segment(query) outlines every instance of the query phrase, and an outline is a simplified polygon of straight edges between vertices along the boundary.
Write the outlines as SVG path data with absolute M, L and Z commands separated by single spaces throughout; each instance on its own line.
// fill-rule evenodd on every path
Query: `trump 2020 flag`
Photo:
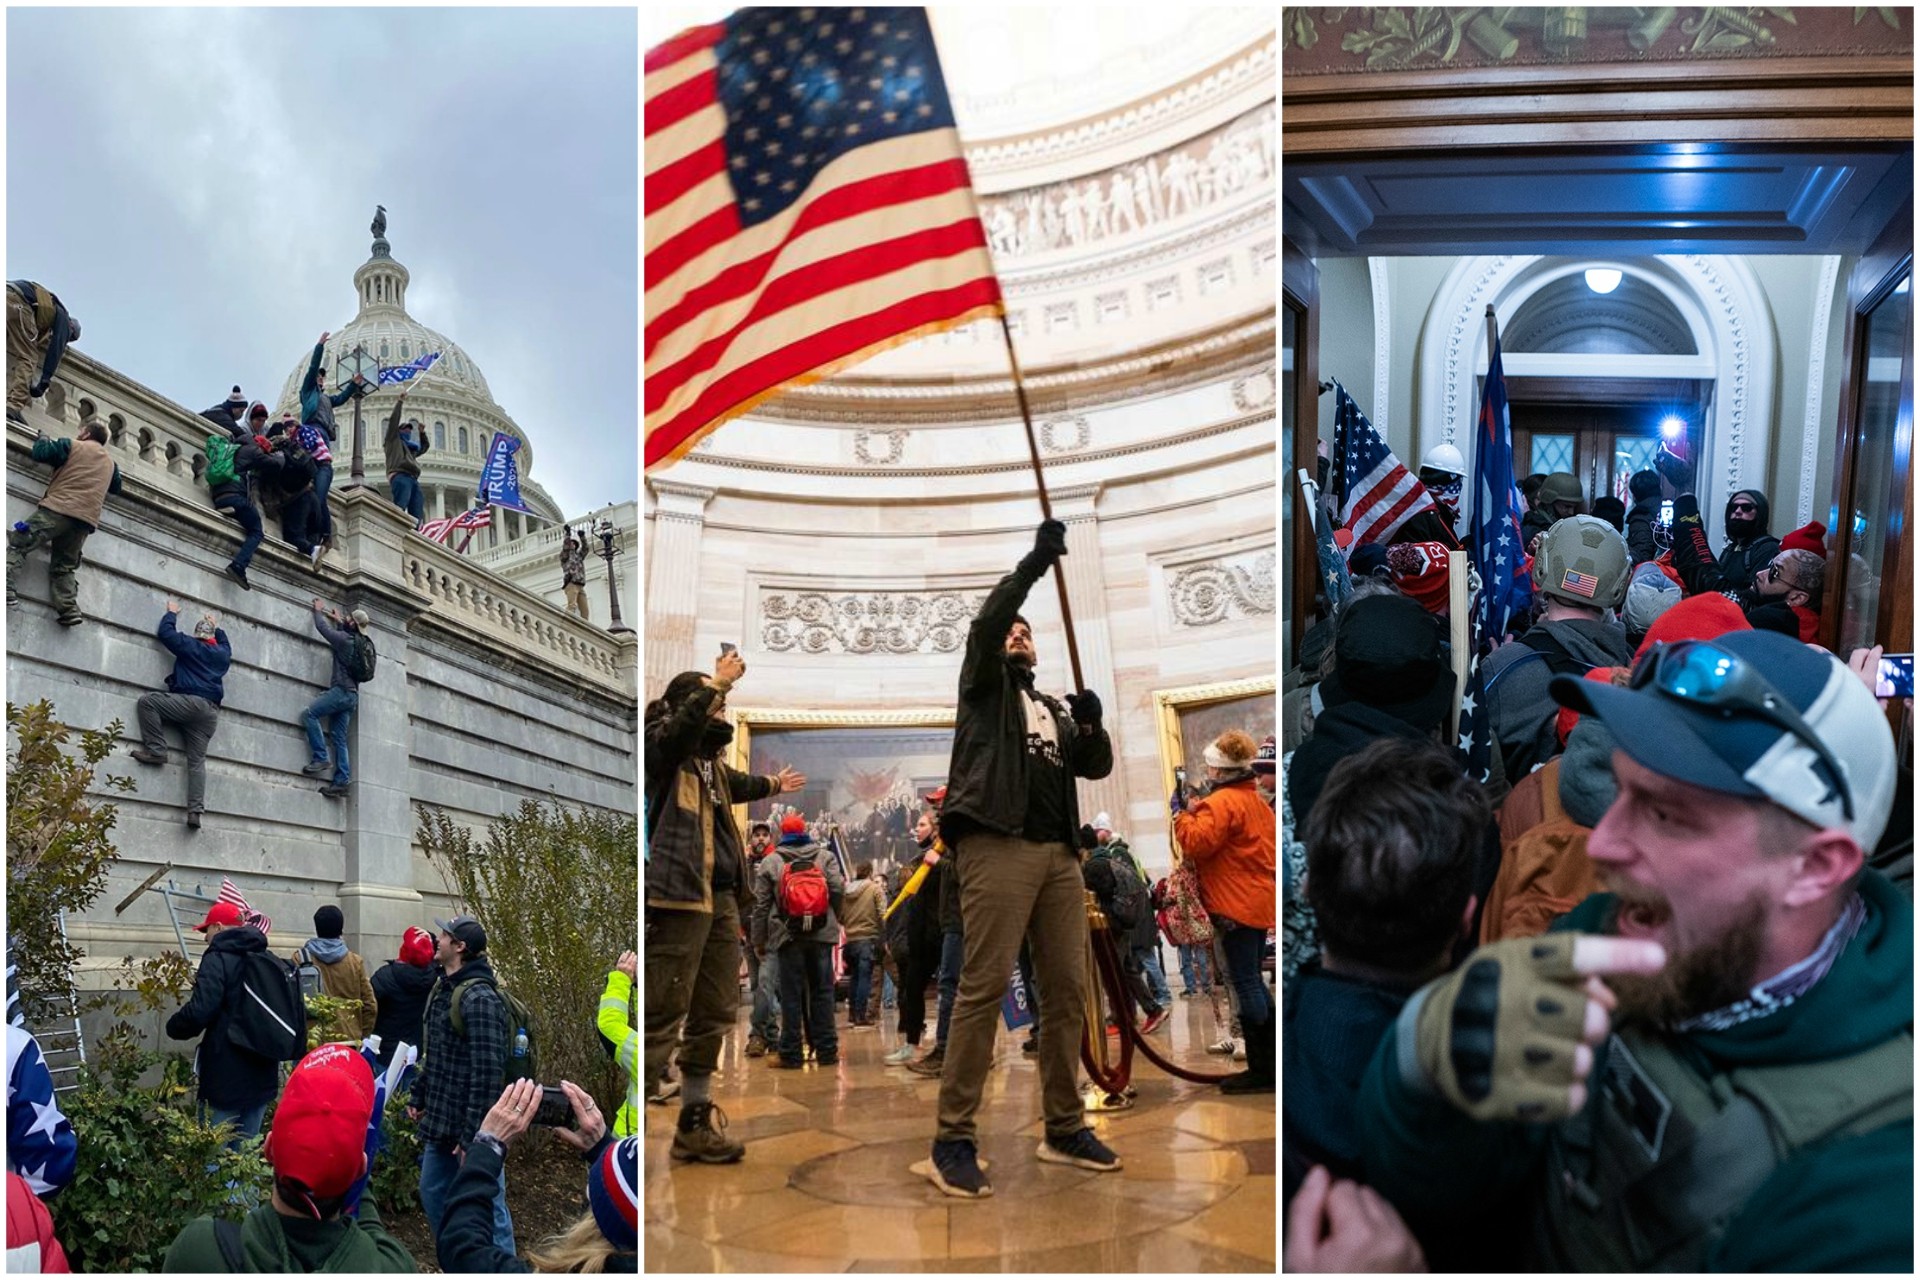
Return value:
M 1426 488 L 1399 461 L 1344 388 L 1336 380 L 1336 440 L 1342 443 L 1342 525 L 1353 534 L 1350 548 L 1365 543 L 1386 544 L 1405 522 L 1422 511 L 1438 511 Z
M 429 369 L 440 357 L 441 353 L 424 354 L 402 365 L 379 369 L 377 383 L 382 386 L 395 384 L 409 380 Z
M 520 493 L 516 454 L 521 442 L 504 432 L 496 432 L 493 437 L 478 485 L 478 498 L 484 502 L 531 514 L 523 503 Z
M 645 468 L 665 467 L 681 457 L 709 431 L 786 388 L 815 380 L 906 340 L 999 312 L 1001 297 L 924 8 L 752 8 L 681 34 L 647 53 L 644 120 Z

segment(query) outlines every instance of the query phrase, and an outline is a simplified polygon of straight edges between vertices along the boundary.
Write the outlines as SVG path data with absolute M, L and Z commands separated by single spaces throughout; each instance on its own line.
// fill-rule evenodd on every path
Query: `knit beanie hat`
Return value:
M 1650 562 L 1644 562 L 1633 569 L 1621 614 L 1626 628 L 1630 634 L 1644 635 L 1666 611 L 1681 602 L 1684 594 L 1682 588 L 1664 573 L 1659 566 Z
M 239 385 L 235 384 L 231 389 L 226 404 L 232 406 L 245 407 L 248 403 L 248 397 L 244 395 Z
M 1629 481 L 1629 494 L 1636 502 L 1659 495 L 1661 484 L 1659 475 L 1651 470 L 1643 470 L 1633 474 Z
M 216 621 L 211 616 L 203 616 L 194 625 L 193 633 L 196 638 L 209 641 L 216 640 L 218 630 Z
M 1825 539 L 1828 531 L 1822 522 L 1814 521 L 1788 534 L 1781 540 L 1781 550 L 1806 550 L 1824 559 L 1826 555 Z
M 313 919 L 316 937 L 323 939 L 337 939 L 342 936 L 344 925 L 343 913 L 337 905 L 327 904 L 315 911 Z
M 1437 614 L 1447 607 L 1449 591 L 1449 552 L 1443 544 L 1436 542 L 1415 542 L 1390 545 L 1386 551 L 1386 560 L 1393 583 L 1430 613 Z
M 434 936 L 418 926 L 410 926 L 405 930 L 397 957 L 401 962 L 420 968 L 426 968 L 432 961 L 435 950 Z
M 631 1137 L 608 1145 L 603 1154 L 591 1165 L 587 1186 L 588 1200 L 596 1223 L 608 1242 L 623 1253 L 637 1250 L 638 1171 L 638 1139 Z
M 1250 768 L 1259 751 L 1250 735 L 1241 730 L 1233 729 L 1223 733 L 1203 750 L 1203 758 L 1208 765 L 1214 768 L 1229 770 Z

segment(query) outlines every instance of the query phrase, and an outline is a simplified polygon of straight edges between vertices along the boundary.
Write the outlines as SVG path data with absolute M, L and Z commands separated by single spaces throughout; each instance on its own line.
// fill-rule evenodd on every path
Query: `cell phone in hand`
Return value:
M 542 1086 L 541 1099 L 536 1108 L 532 1124 L 545 1127 L 558 1128 L 571 1127 L 574 1116 L 571 1102 L 560 1088 L 552 1086 Z
M 1184 792 L 1187 784 L 1187 776 L 1185 766 L 1176 766 L 1174 769 L 1174 776 L 1176 787 Z
M 1914 688 L 1913 653 L 1899 654 L 1885 654 L 1879 661 L 1874 693 L 1879 697 L 1912 697 Z

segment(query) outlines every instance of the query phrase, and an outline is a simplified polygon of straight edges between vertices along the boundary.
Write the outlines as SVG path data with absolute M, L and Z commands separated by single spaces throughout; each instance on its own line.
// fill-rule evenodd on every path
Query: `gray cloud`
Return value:
M 195 410 L 218 401 L 236 380 L 254 398 L 271 401 L 322 330 L 341 328 L 356 311 L 350 275 L 368 255 L 374 204 L 387 205 L 394 256 L 410 269 L 409 313 L 460 342 L 535 445 L 537 479 L 570 514 L 636 497 L 638 464 L 637 35 L 634 9 L 11 9 L 7 15 L 7 274 L 47 283 L 84 323 L 87 353 Z

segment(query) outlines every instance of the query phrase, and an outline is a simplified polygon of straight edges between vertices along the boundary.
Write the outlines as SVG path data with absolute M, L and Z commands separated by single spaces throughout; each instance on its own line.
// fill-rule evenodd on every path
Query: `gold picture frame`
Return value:
M 1175 768 L 1186 762 L 1190 753 L 1183 732 L 1182 713 L 1264 696 L 1273 699 L 1276 717 L 1278 708 L 1276 676 L 1269 675 L 1180 687 L 1154 691 L 1153 696 L 1158 732 L 1158 742 L 1162 768 L 1163 794 L 1171 794 L 1175 781 Z M 1168 836 L 1176 862 L 1182 855 L 1169 827 Z

